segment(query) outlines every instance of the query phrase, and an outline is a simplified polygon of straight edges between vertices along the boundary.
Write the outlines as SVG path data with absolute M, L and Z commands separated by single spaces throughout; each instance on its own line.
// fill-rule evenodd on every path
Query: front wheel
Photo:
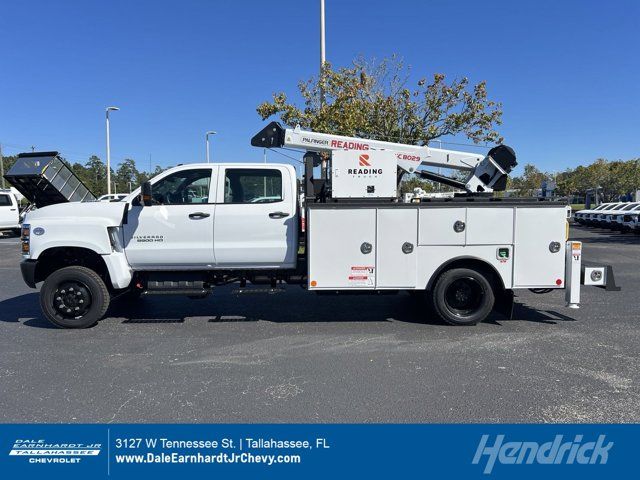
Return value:
M 110 298 L 109 292 L 102 278 L 94 271 L 88 268 L 80 266 L 70 266 L 58 270 L 49 275 L 44 282 L 40 292 L 40 304 L 45 317 L 55 325 L 64 328 L 86 328 L 92 326 L 102 318 L 108 309 Z
M 475 270 L 463 268 L 456 268 L 444 272 L 438 278 L 432 293 L 433 305 L 436 311 L 445 322 L 454 325 L 474 325 L 486 319 L 493 309 L 495 298 L 491 283 L 483 273 Z

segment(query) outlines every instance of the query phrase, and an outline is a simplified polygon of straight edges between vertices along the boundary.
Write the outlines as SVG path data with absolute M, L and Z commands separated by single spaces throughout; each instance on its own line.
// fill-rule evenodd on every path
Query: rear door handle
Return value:
M 201 212 L 195 212 L 190 214 L 189 213 L 189 218 L 193 219 L 197 219 L 209 217 L 210 215 L 209 213 Z
M 269 213 L 269 217 L 275 219 L 284 218 L 290 215 L 289 214 L 289 213 L 279 211 L 277 212 L 273 212 Z

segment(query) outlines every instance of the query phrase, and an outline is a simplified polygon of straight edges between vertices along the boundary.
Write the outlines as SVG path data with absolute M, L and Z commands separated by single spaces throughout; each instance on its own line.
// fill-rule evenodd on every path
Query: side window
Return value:
M 261 169 L 239 168 L 237 169 L 226 169 L 225 177 L 224 196 L 224 203 L 242 204 L 253 203 L 272 203 L 282 201 L 282 175 L 280 171 L 275 169 Z
M 11 206 L 12 204 L 10 199 L 8 195 L 0 195 L 0 206 Z
M 195 169 L 189 170 L 179 171 L 164 178 L 155 183 L 152 187 L 152 193 L 154 204 L 163 205 L 196 204 L 209 203 L 209 189 L 211 177 L 211 169 Z

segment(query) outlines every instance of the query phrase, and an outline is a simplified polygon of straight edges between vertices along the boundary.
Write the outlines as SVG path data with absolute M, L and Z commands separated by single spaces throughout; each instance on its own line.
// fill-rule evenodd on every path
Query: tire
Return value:
M 486 275 L 476 270 L 463 268 L 456 268 L 444 272 L 438 277 L 432 292 L 432 303 L 437 314 L 447 323 L 461 326 L 474 325 L 486 319 L 491 312 L 495 302 L 495 296 L 492 285 Z
M 80 266 L 70 266 L 58 270 L 49 275 L 44 282 L 40 292 L 40 302 L 41 308 L 46 318 L 55 325 L 62 328 L 87 328 L 93 326 L 103 317 L 107 310 L 110 302 L 110 294 L 102 278 L 94 271 L 88 268 Z

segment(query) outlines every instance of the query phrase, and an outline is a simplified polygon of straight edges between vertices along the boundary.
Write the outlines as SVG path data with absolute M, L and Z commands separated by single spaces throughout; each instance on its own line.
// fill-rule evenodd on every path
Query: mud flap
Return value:
M 499 313 L 503 315 L 510 320 L 513 318 L 514 300 L 514 294 L 513 290 L 505 290 L 499 293 L 496 293 L 494 308 L 494 311 Z

